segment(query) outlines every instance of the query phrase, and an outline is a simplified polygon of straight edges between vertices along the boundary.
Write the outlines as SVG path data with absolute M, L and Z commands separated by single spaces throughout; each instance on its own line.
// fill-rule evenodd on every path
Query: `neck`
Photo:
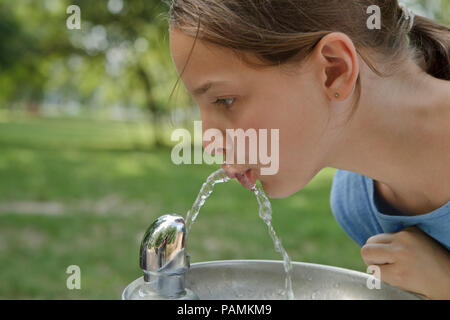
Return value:
M 333 140 L 332 146 L 326 157 L 326 166 L 356 172 L 376 180 L 377 188 L 388 203 L 406 214 L 421 214 L 429 212 L 450 201 L 450 126 L 450 82 L 434 78 L 426 74 L 412 62 L 390 78 L 381 78 L 374 75 L 366 66 L 361 69 L 362 88 L 360 102 L 351 120 Z

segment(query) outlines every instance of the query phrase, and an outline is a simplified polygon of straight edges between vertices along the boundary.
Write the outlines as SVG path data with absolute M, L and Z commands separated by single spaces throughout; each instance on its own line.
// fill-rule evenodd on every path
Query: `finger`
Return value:
M 391 233 L 381 233 L 370 237 L 367 239 L 366 244 L 373 243 L 385 243 L 387 244 L 392 242 L 393 238 L 393 234 Z
M 395 262 L 395 257 L 391 245 L 383 243 L 371 243 L 364 245 L 361 249 L 361 255 L 363 259 L 367 266 L 371 265 L 375 265 L 390 264 Z
M 391 285 L 399 288 L 404 290 L 408 290 L 407 286 L 405 286 L 405 283 L 403 275 L 398 271 L 399 267 L 395 263 L 393 264 L 389 264 L 381 265 L 377 266 L 381 269 L 379 269 L 381 281 L 385 282 Z

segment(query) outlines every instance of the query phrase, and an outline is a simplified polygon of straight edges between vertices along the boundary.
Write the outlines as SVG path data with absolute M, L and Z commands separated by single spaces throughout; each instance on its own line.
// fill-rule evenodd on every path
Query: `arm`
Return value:
M 370 237 L 361 249 L 361 254 L 366 265 L 376 265 L 380 268 L 381 280 L 396 287 L 421 294 L 431 299 L 450 299 L 450 252 L 435 240 L 416 227 L 408 227 L 397 233 L 383 233 Z

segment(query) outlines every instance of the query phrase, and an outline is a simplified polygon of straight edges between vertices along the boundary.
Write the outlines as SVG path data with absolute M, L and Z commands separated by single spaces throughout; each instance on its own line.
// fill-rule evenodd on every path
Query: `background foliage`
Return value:
M 138 246 L 144 231 L 155 218 L 166 213 L 175 212 L 185 215 L 192 204 L 204 180 L 216 167 L 205 165 L 174 165 L 170 160 L 170 134 L 175 127 L 192 128 L 192 119 L 198 119 L 198 112 L 192 100 L 181 90 L 169 104 L 167 100 L 177 77 L 169 53 L 167 26 L 164 16 L 168 8 L 159 0 L 98 0 L 0 1 L 0 299 L 40 298 L 61 299 L 118 299 L 125 285 L 141 275 L 138 265 Z M 308 186 L 289 198 L 273 200 L 274 226 L 292 260 L 339 266 L 366 272 L 358 247 L 340 228 L 332 216 L 329 204 L 329 195 L 334 169 L 326 168 L 318 174 Z M 192 262 L 226 259 L 281 259 L 274 249 L 264 223 L 258 218 L 256 201 L 251 193 L 233 181 L 217 186 L 193 227 L 187 244 Z M 413 9 L 448 24 L 450 16 L 450 0 L 408 1 Z M 67 30 L 66 25 L 66 8 L 72 3 L 81 6 L 82 30 Z M 73 264 L 81 267 L 82 290 L 68 290 L 66 286 L 66 268 Z

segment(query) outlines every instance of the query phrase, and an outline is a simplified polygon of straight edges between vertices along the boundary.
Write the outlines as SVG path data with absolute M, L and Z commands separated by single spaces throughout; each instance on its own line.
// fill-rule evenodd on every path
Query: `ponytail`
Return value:
M 425 17 L 416 15 L 414 19 L 414 24 L 409 34 L 412 45 L 420 51 L 420 55 L 422 58 L 421 66 L 426 72 L 434 77 L 445 80 L 450 80 L 450 28 L 447 27 Z

